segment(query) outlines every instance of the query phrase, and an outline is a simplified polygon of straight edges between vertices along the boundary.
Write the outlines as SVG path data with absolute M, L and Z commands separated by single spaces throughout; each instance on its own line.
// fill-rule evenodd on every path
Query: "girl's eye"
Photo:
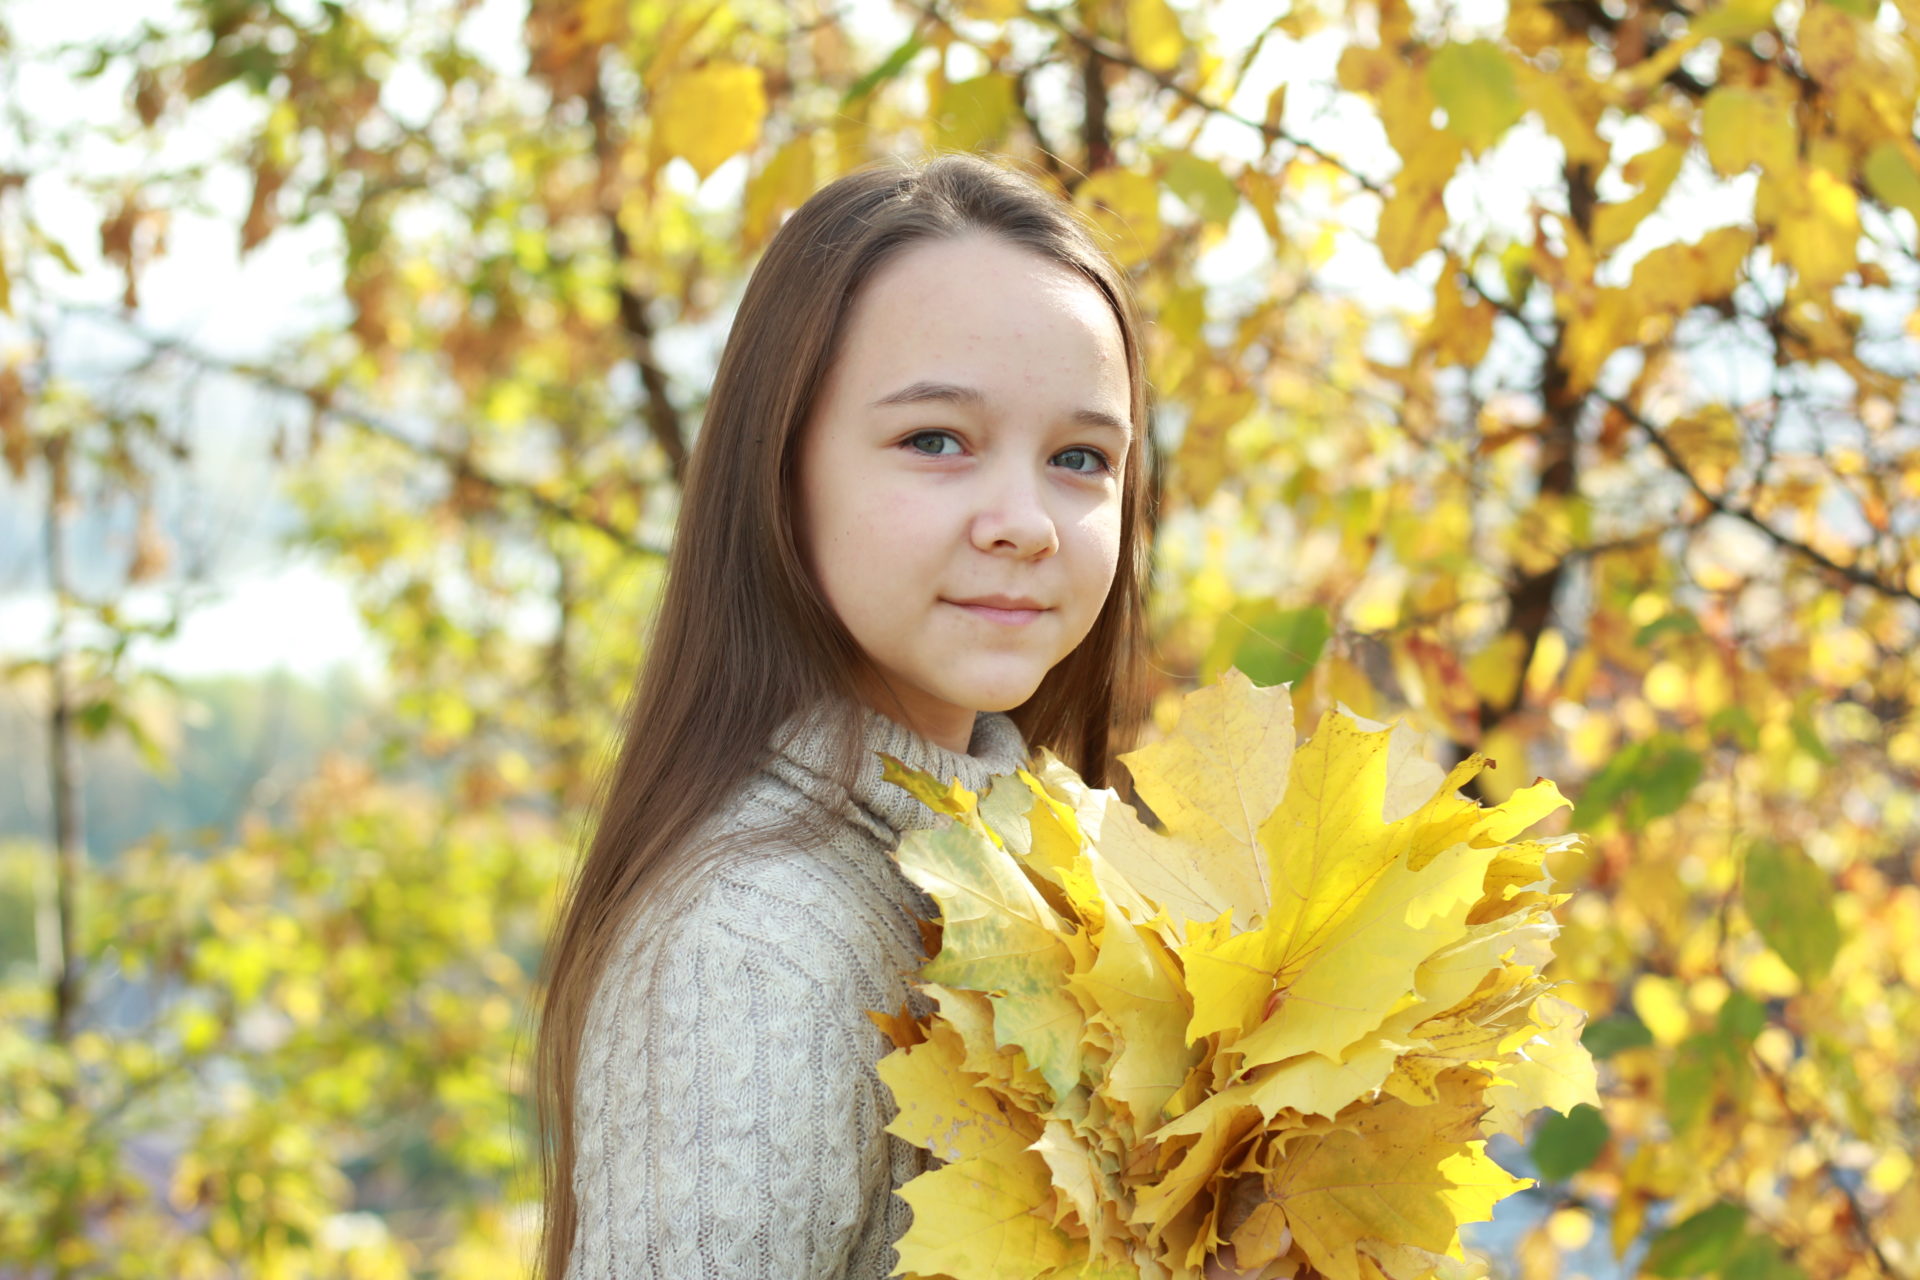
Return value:
M 1076 446 L 1062 452 L 1084 454 L 1093 460 L 1094 466 L 1082 473 L 1089 475 L 1096 475 L 1108 473 L 1114 470 L 1110 461 L 1099 451 L 1084 446 Z
M 1095 462 L 1091 468 L 1067 468 L 1076 474 L 1094 476 L 1110 473 L 1114 469 L 1112 464 L 1101 451 L 1084 446 L 1075 446 L 1061 452 L 1060 456 L 1077 453 L 1086 455 Z M 931 438 L 950 440 L 957 444 L 958 440 L 949 432 L 938 430 L 929 430 L 916 433 L 902 441 L 902 446 L 925 457 L 941 457 L 954 455 L 925 451 L 914 447 L 916 441 Z
M 911 447 L 915 441 L 930 438 L 934 438 L 957 441 L 951 434 L 940 431 L 922 431 L 911 436 L 902 444 Z M 928 452 L 916 449 L 910 451 L 919 452 L 926 456 L 950 456 L 944 454 Z

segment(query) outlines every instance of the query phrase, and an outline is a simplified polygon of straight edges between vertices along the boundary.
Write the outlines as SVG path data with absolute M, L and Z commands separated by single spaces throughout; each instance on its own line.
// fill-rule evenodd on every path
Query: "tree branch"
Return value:
M 1596 392 L 1597 398 L 1611 406 L 1642 432 L 1662 455 L 1669 467 L 1685 481 L 1696 496 L 1715 512 L 1747 524 L 1784 549 L 1845 580 L 1868 588 L 1888 597 L 1920 604 L 1920 594 L 1858 566 L 1840 563 L 1808 543 L 1774 527 L 1751 508 L 1728 501 L 1725 496 L 1708 491 L 1663 433 L 1632 407 L 1610 396 Z
M 307 401 L 316 411 L 445 468 L 453 477 L 477 484 L 498 497 L 522 503 L 550 519 L 596 531 L 630 554 L 665 558 L 667 549 L 636 540 L 632 533 L 591 512 L 574 507 L 525 481 L 499 476 L 477 465 L 471 457 L 450 447 L 416 439 L 398 425 L 370 411 L 346 407 L 335 402 L 332 388 L 304 386 L 266 368 L 213 355 L 174 338 L 151 334 L 131 322 L 120 310 L 108 307 L 68 305 L 65 311 L 113 320 L 160 354 L 175 354 L 202 368 L 249 380 L 261 386 Z
M 631 255 L 630 239 L 622 223 L 613 179 L 620 169 L 620 158 L 601 84 L 596 73 L 584 99 L 593 131 L 599 200 L 608 228 L 615 275 L 619 316 L 632 341 L 634 358 L 646 395 L 645 415 L 650 432 L 666 453 L 675 484 L 684 486 L 687 452 L 682 423 L 668 393 L 666 377 L 653 354 L 655 331 L 646 309 L 648 300 L 628 283 L 623 270 Z

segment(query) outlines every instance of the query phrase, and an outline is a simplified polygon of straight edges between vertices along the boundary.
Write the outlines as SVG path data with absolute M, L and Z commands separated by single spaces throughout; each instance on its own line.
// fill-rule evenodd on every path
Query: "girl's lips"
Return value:
M 983 605 L 963 604 L 948 602 L 977 616 L 1005 625 L 1017 626 L 1026 624 L 1038 618 L 1046 610 L 1038 609 L 1003 609 Z

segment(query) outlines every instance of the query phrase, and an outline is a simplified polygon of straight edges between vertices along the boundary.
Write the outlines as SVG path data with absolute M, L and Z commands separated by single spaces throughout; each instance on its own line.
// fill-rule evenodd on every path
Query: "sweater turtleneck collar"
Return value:
M 1005 712 L 977 712 L 967 752 L 953 752 L 865 704 L 857 704 L 862 733 L 862 749 L 851 794 L 828 775 L 833 703 L 823 702 L 791 716 L 769 739 L 775 754 L 764 769 L 810 797 L 829 812 L 865 828 L 892 848 L 906 831 L 934 827 L 939 820 L 932 810 L 897 784 L 884 780 L 880 751 L 893 756 L 907 766 L 931 774 L 943 783 L 957 777 L 961 786 L 976 793 L 986 790 L 990 777 L 1010 774 L 1027 763 L 1027 747 L 1019 728 Z

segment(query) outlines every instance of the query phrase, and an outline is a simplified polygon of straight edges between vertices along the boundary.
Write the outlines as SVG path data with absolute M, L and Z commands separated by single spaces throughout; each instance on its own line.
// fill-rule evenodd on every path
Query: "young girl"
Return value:
M 884 1131 L 895 1110 L 874 1065 L 890 1046 L 864 1011 L 932 1008 L 906 980 L 926 959 L 915 917 L 937 918 L 938 908 L 889 858 L 904 831 L 936 825 L 932 811 L 881 776 L 880 751 L 978 792 L 1045 744 L 1095 786 L 1119 786 L 1112 757 L 1130 748 L 1142 719 L 1147 397 L 1130 286 L 1065 202 L 1032 180 L 982 158 L 947 154 L 918 167 L 873 167 L 828 184 L 784 222 L 752 274 L 725 347 L 690 466 L 657 620 L 591 841 L 548 950 L 536 1071 L 546 1203 L 539 1273 L 549 1280 L 885 1278 L 912 1211 L 894 1190 L 930 1166 L 927 1153 Z

